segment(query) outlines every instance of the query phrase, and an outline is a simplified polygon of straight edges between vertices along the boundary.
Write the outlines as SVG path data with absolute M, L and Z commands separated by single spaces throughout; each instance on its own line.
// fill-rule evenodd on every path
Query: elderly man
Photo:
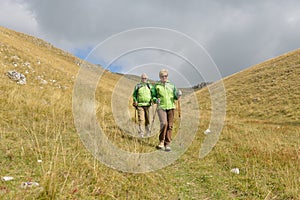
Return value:
M 151 105 L 153 96 L 155 91 L 153 85 L 148 81 L 148 77 L 144 72 L 141 76 L 141 81 L 135 86 L 133 94 L 133 106 L 137 109 L 138 115 L 138 123 L 139 127 L 138 131 L 142 138 L 144 134 L 149 135 L 150 131 L 149 109 Z

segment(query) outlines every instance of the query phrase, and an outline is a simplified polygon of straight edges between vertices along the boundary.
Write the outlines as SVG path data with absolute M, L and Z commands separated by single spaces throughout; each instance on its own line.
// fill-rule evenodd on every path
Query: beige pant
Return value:
M 138 108 L 137 106 L 138 117 L 139 133 L 140 134 L 144 134 L 144 133 L 148 134 L 150 131 L 149 127 L 150 123 L 149 117 L 150 119 L 149 112 L 149 107 L 151 106 L 139 106 Z M 143 128 L 144 127 L 146 128 Z
M 160 142 L 164 142 L 164 144 L 165 146 L 170 144 L 172 137 L 172 133 L 174 117 L 174 109 L 166 110 L 158 109 L 158 115 L 160 122 L 160 133 L 159 138 Z

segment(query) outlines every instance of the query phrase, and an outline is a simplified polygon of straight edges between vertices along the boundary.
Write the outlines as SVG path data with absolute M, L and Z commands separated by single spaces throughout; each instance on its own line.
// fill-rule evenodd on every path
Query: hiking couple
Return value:
M 175 100 L 180 100 L 182 94 L 181 91 L 176 88 L 175 85 L 168 80 L 168 70 L 162 69 L 159 73 L 160 80 L 153 85 L 148 81 L 148 77 L 144 72 L 141 76 L 141 82 L 135 86 L 133 94 L 133 106 L 137 109 L 138 115 L 139 133 L 143 138 L 144 134 L 149 135 L 151 130 L 150 131 L 149 109 L 152 103 L 157 104 L 157 113 L 159 118 L 160 124 L 159 144 L 157 146 L 158 149 L 165 149 L 165 151 L 171 151 L 170 145 L 172 134 L 173 123 L 174 119 L 175 105 Z

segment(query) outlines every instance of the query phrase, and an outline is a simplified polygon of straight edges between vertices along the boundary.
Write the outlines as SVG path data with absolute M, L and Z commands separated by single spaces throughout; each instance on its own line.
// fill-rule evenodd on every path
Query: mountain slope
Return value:
M 300 89 L 299 85 L 300 81 L 299 77 L 300 73 L 300 50 L 296 50 L 267 61 L 243 71 L 224 80 L 225 85 L 228 86 L 227 93 L 227 101 L 229 109 L 227 110 L 229 114 L 235 114 L 239 117 L 249 118 L 253 120 L 261 120 L 273 123 L 291 123 L 299 126 L 300 116 Z
M 300 194 L 299 190 L 297 186 L 300 182 L 299 178 L 300 146 L 300 125 L 299 121 L 300 113 L 300 50 L 296 50 L 274 58 L 230 76 L 223 79 L 224 86 L 226 91 L 226 116 L 225 125 L 221 134 L 219 140 L 211 154 L 217 160 L 216 165 L 223 164 L 225 168 L 229 169 L 237 166 L 246 174 L 243 178 L 235 179 L 227 183 L 232 187 L 234 187 L 240 198 L 293 199 L 298 199 Z M 201 125 L 203 128 L 207 127 L 210 119 L 210 107 L 209 90 L 206 88 L 197 92 L 197 95 L 201 109 Z M 252 193 L 266 194 L 254 197 Z M 209 162 L 215 159 L 209 158 L 204 158 Z M 237 182 L 244 178 L 243 184 Z M 244 192 L 239 191 L 243 186 Z
M 242 118 L 249 120 L 265 122 L 265 123 L 292 124 L 299 125 L 300 117 L 300 89 L 299 85 L 300 81 L 300 50 L 295 50 L 252 67 L 238 73 L 225 78 L 223 81 L 226 90 L 227 108 L 227 114 L 229 117 Z M 207 93 L 207 89 L 198 93 L 200 102 L 203 92 Z M 202 101 L 201 104 L 206 104 L 207 102 Z
M 85 147 L 75 128 L 72 109 L 72 103 L 74 84 L 82 61 L 42 40 L 20 33 L 0 27 L 0 78 L 1 88 L 0 103 L 1 107 L 0 118 L 0 176 L 14 176 L 14 181 L 0 181 L 0 199 L 7 199 L 296 199 L 300 199 L 299 182 L 299 144 L 299 50 L 282 55 L 224 79 L 227 102 L 227 110 L 226 123 L 215 147 L 205 158 L 199 160 L 199 148 L 207 136 L 202 133 L 207 128 L 210 117 L 210 102 L 208 90 L 203 88 L 195 93 L 198 98 L 201 116 L 197 134 L 190 147 L 181 158 L 165 168 L 148 173 L 134 174 L 121 172 L 108 167 L 94 158 L 92 154 Z M 135 81 L 106 71 L 98 84 L 95 101 L 98 122 L 111 140 L 128 151 L 139 152 L 155 151 L 154 147 L 157 143 L 157 135 L 148 139 L 133 138 L 120 130 L 113 118 L 112 107 L 112 97 L 118 85 L 124 99 L 128 99 L 128 109 L 134 121 L 134 111 L 130 104 L 130 98 Z M 11 70 L 15 70 L 25 75 L 27 79 L 27 85 L 19 85 L 5 74 Z M 24 189 L 20 187 L 21 182 L 36 181 L 41 186 Z M 234 174 L 229 171 L 237 166 L 240 170 L 240 174 Z M 91 68 L 95 66 L 87 63 Z M 182 109 L 187 108 L 185 104 Z

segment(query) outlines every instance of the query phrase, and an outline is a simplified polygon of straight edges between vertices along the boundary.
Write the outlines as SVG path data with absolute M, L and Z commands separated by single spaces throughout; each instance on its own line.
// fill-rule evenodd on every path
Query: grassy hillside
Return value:
M 226 124 L 221 135 L 220 139 L 211 155 L 205 158 L 224 165 L 224 168 L 228 169 L 238 165 L 244 175 L 226 182 L 231 188 L 232 186 L 233 198 L 252 199 L 298 199 L 300 195 L 298 187 L 300 179 L 300 156 L 300 125 L 299 121 L 300 113 L 300 89 L 299 85 L 300 65 L 300 50 L 295 50 L 247 69 L 224 79 L 224 83 L 226 90 L 226 99 L 227 109 Z M 210 116 L 210 111 L 209 92 L 205 89 L 197 93 L 202 110 L 203 119 L 201 124 L 205 127 Z
M 300 97 L 299 85 L 300 51 L 291 52 L 265 62 L 224 79 L 224 84 L 226 89 L 227 109 L 226 124 L 214 149 L 204 159 L 199 159 L 199 149 L 205 137 L 203 132 L 208 126 L 210 114 L 210 103 L 208 89 L 203 89 L 196 92 L 201 110 L 200 126 L 192 144 L 182 157 L 167 167 L 153 172 L 136 174 L 121 172 L 110 168 L 95 159 L 85 147 L 75 127 L 72 110 L 72 99 L 74 85 L 81 61 L 68 53 L 64 52 L 41 40 L 0 27 L 0 88 L 0 103 L 1 107 L 0 118 L 0 176 L 14 176 L 14 181 L 0 181 L 0 199 L 299 199 L 300 169 L 299 113 Z M 95 100 L 97 119 L 110 140 L 121 148 L 134 152 L 152 152 L 157 142 L 157 135 L 143 139 L 131 137 L 119 128 L 113 116 L 111 103 L 115 92 L 119 87 L 134 122 L 134 113 L 129 100 L 135 81 L 106 71 L 98 84 Z M 27 85 L 19 85 L 14 81 L 9 79 L 6 74 L 9 70 L 15 70 L 25 75 L 27 79 Z M 39 182 L 39 187 L 20 188 L 21 183 L 28 181 Z M 240 174 L 234 174 L 229 171 L 236 166 L 240 169 Z M 183 104 L 182 109 L 187 108 Z
M 272 59 L 258 65 L 250 68 L 236 75 L 234 75 L 225 79 L 225 83 L 229 86 L 227 90 L 229 109 L 226 111 L 231 115 L 250 119 L 263 121 L 267 123 L 282 125 L 287 124 L 296 125 L 300 125 L 300 107 L 299 100 L 300 90 L 299 86 L 300 64 L 300 55 L 299 50 L 293 52 L 287 53 L 275 59 Z

